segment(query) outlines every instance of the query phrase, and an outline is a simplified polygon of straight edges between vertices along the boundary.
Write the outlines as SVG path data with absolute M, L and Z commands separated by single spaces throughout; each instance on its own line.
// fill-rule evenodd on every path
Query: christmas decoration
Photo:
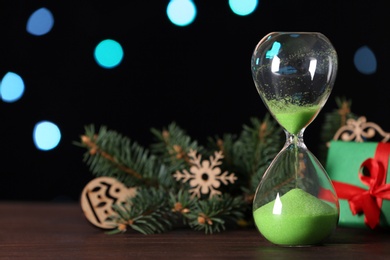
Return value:
M 86 150 L 83 159 L 98 182 L 100 178 L 113 178 L 123 186 L 120 190 L 124 192 L 118 198 L 117 202 L 111 204 L 111 208 L 104 211 L 105 224 L 93 224 L 109 231 L 105 232 L 111 234 L 132 230 L 144 234 L 161 233 L 183 225 L 197 231 L 202 231 L 208 234 L 222 231 L 229 227 L 254 226 L 252 214 L 252 203 L 255 190 L 267 167 L 284 144 L 285 138 L 282 128 L 275 122 L 269 114 L 265 114 L 263 119 L 250 118 L 250 124 L 244 124 L 241 133 L 237 134 L 226 133 L 222 136 L 208 137 L 206 145 L 201 145 L 174 122 L 163 129 L 150 129 L 156 141 L 148 147 L 143 147 L 129 138 L 104 126 L 97 128 L 94 124 L 85 126 L 85 133 L 73 144 Z M 350 111 L 350 102 L 339 99 L 339 109 L 327 114 L 323 129 L 327 129 L 329 135 L 334 135 L 344 118 L 354 114 L 339 111 Z M 81 197 L 81 204 L 86 207 L 87 192 L 94 189 L 86 186 Z M 320 145 L 326 148 L 330 139 L 323 139 Z M 137 189 L 134 193 L 123 196 L 127 190 Z M 92 211 L 85 216 L 92 222 Z
M 252 221 L 250 212 L 253 195 L 258 182 L 269 163 L 282 146 L 284 136 L 281 130 L 267 113 L 263 119 L 251 118 L 251 125 L 243 125 L 243 131 L 238 135 L 226 134 L 222 137 L 217 136 L 208 138 L 207 146 L 201 146 L 174 122 L 162 130 L 150 129 L 156 141 L 147 148 L 141 146 L 127 137 L 103 126 L 96 130 L 94 125 L 86 126 L 80 142 L 73 143 L 88 150 L 84 155 L 84 161 L 89 167 L 91 173 L 97 177 L 111 177 L 116 179 L 128 188 L 137 187 L 137 191 L 134 197 L 127 197 L 127 203 L 113 204 L 112 208 L 114 213 L 106 219 L 110 226 L 115 226 L 108 233 L 123 232 L 130 229 L 146 234 L 160 233 L 172 229 L 180 223 L 196 230 L 202 230 L 207 234 L 223 231 L 228 226 L 251 225 Z M 199 174 L 204 170 L 210 182 L 200 185 L 195 179 L 193 173 L 198 174 L 197 178 L 206 177 Z M 174 176 L 187 175 L 190 181 L 177 180 Z M 205 160 L 201 161 L 202 157 L 209 157 L 210 161 Z M 205 194 L 202 190 L 210 193 Z
M 176 180 L 185 182 L 190 181 L 191 188 L 189 190 L 190 193 L 200 198 L 202 194 L 209 194 L 209 198 L 216 194 L 220 195 L 222 192 L 216 189 L 220 187 L 221 182 L 227 186 L 228 182 L 233 183 L 237 178 L 233 173 L 229 175 L 227 171 L 221 174 L 221 169 L 217 166 L 223 163 L 220 161 L 223 157 L 223 156 L 221 151 L 215 153 L 215 157 L 210 156 L 210 161 L 206 161 L 201 162 L 201 155 L 197 156 L 197 152 L 191 149 L 188 154 L 190 161 L 193 165 L 188 172 L 185 168 L 182 172 L 177 170 L 173 176 Z
M 352 119 L 347 119 L 346 124 L 338 129 L 333 138 L 334 141 L 340 139 L 344 141 L 348 141 L 363 142 L 368 140 L 372 140 L 376 137 L 381 137 L 380 142 L 388 142 L 390 138 L 390 133 L 385 132 L 380 126 L 372 122 L 367 122 L 366 117 L 362 116 L 356 120 Z
M 326 168 L 332 180 L 340 200 L 340 215 L 339 224 L 343 226 L 362 227 L 367 227 L 374 229 L 380 227 L 389 227 L 390 215 L 390 177 L 388 164 L 390 156 L 390 143 L 386 142 L 389 140 L 390 134 L 382 130 L 377 124 L 367 121 L 365 117 L 360 117 L 356 120 L 348 119 L 345 125 L 340 128 L 335 134 L 333 139 L 330 143 L 328 158 Z M 372 142 L 377 138 L 381 142 Z
M 128 198 L 134 197 L 136 192 L 136 188 L 128 188 L 116 179 L 111 177 L 100 177 L 94 179 L 87 184 L 83 190 L 80 200 L 83 211 L 86 217 L 90 222 L 96 226 L 101 228 L 108 229 L 113 228 L 112 224 L 108 220 L 110 216 L 116 214 L 113 210 L 113 205 L 117 204 L 122 205 L 126 204 L 127 197 Z
M 388 163 L 390 152 L 390 143 L 384 143 L 368 142 L 360 143 L 354 142 L 332 141 L 329 153 L 329 159 L 326 168 L 332 180 L 340 200 L 340 216 L 339 223 L 341 226 L 364 227 L 369 227 L 373 229 L 379 226 L 387 227 L 390 219 L 390 181 L 390 175 L 388 171 Z

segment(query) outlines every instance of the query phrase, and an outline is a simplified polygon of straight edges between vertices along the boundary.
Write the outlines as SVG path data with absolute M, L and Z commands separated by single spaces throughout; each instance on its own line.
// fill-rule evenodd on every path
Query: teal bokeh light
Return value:
M 231 9 L 233 12 L 234 13 L 241 16 L 245 16 L 250 14 L 255 11 L 256 8 L 258 4 L 258 0 L 229 0 L 229 5 Z
M 5 102 L 11 103 L 16 101 L 20 99 L 22 96 L 24 92 L 24 88 L 25 88 L 23 79 L 17 74 L 12 72 L 7 72 L 3 78 L 0 83 L 0 93 L 1 99 Z
M 106 68 L 113 68 L 119 65 L 123 58 L 124 54 L 123 50 L 121 46 L 117 41 L 111 39 L 107 39 L 102 41 L 96 46 L 94 53 L 94 57 L 96 61 L 101 67 Z
M 48 9 L 43 7 L 35 11 L 29 18 L 27 22 L 26 28 L 27 32 L 28 32 L 33 35 L 38 36 L 44 35 L 51 31 L 52 28 L 54 24 L 54 18 L 52 14 Z
M 196 6 L 193 1 L 189 0 L 171 0 L 168 4 L 166 11 L 167 15 L 169 19 L 174 25 L 181 26 L 187 26 L 192 23 L 195 19 L 197 12 Z
M 36 124 L 33 131 L 33 140 L 35 145 L 37 149 L 46 151 L 54 148 L 59 144 L 61 137 L 61 133 L 57 125 L 51 122 L 47 121 L 41 121 Z

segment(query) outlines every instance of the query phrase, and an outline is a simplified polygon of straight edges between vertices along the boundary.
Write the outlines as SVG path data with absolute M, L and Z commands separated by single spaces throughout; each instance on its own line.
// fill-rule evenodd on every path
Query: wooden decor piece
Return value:
M 188 154 L 190 161 L 192 165 L 188 172 L 185 168 L 182 172 L 178 171 L 172 176 L 178 181 L 189 182 L 191 187 L 189 191 L 194 198 L 195 196 L 199 198 L 203 195 L 207 195 L 208 194 L 210 198 L 215 195 L 220 195 L 221 191 L 217 190 L 222 184 L 227 185 L 230 183 L 234 183 L 237 179 L 234 173 L 230 173 L 230 174 L 226 171 L 222 173 L 221 168 L 217 166 L 222 164 L 223 155 L 221 151 L 214 153 L 214 157 L 210 155 L 210 160 L 202 160 L 201 155 L 197 155 L 197 150 L 191 150 Z
M 374 138 L 380 136 L 380 142 L 387 142 L 390 138 L 390 133 L 385 131 L 378 125 L 372 122 L 367 122 L 366 117 L 362 116 L 356 120 L 352 119 L 348 119 L 345 125 L 339 128 L 335 134 L 333 140 L 352 141 L 359 142 L 363 142 Z
M 83 190 L 80 200 L 82 209 L 86 218 L 94 225 L 100 228 L 107 229 L 115 228 L 113 223 L 106 221 L 108 217 L 114 215 L 115 213 L 111 207 L 115 204 L 125 204 L 127 199 L 136 195 L 136 188 L 128 188 L 116 179 L 111 177 L 98 177 L 88 183 Z

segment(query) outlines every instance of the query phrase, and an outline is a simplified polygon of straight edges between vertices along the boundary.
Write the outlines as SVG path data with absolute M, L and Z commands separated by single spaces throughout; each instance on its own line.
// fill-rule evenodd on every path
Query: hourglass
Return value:
M 333 233 L 338 223 L 339 213 L 339 203 L 338 198 L 329 176 L 319 161 L 307 148 L 303 139 L 304 132 L 307 127 L 316 117 L 326 102 L 333 87 L 337 71 L 337 54 L 331 43 L 323 34 L 315 32 L 271 32 L 259 41 L 253 53 L 251 61 L 251 67 L 253 79 L 258 92 L 264 104 L 275 119 L 283 128 L 286 135 L 286 141 L 282 149 L 273 160 L 264 174 L 256 190 L 253 202 L 253 216 L 257 230 L 269 241 L 280 246 L 307 246 L 320 244 Z

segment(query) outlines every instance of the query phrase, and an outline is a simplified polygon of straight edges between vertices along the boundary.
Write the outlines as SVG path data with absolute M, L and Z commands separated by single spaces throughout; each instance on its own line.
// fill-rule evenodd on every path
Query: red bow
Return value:
M 336 181 L 332 181 L 339 199 L 348 199 L 351 211 L 354 215 L 363 212 L 365 215 L 364 223 L 372 229 L 376 227 L 379 223 L 382 204 L 382 199 L 390 199 L 390 184 L 386 184 L 386 180 L 389 156 L 390 152 L 390 143 L 379 143 L 376 149 L 374 158 L 369 158 L 362 163 L 359 170 L 359 178 L 364 185 L 368 186 L 368 190 L 352 185 Z M 369 176 L 361 174 L 361 168 L 366 168 L 369 172 Z

